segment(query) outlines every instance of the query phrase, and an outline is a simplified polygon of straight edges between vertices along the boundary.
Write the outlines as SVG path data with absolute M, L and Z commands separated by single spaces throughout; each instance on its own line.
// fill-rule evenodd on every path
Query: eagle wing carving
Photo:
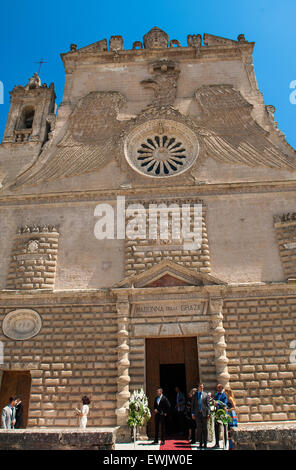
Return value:
M 117 119 L 118 112 L 123 104 L 125 99 L 120 93 L 114 92 L 91 92 L 79 101 L 69 118 L 69 122 L 68 129 L 63 139 L 57 145 L 54 153 L 44 151 L 45 156 L 41 155 L 35 163 L 15 180 L 11 187 L 17 187 L 23 185 L 33 185 L 41 182 L 55 180 L 61 178 L 75 176 L 87 173 L 98 171 L 108 164 L 110 161 L 119 137 L 125 125 Z
M 268 132 L 263 129 L 253 118 L 251 114 L 253 106 L 244 99 L 240 92 L 236 90 L 230 85 L 214 85 L 210 86 L 203 86 L 196 90 L 195 96 L 202 109 L 202 117 L 200 123 L 200 135 L 203 141 L 206 155 L 211 157 L 221 163 L 242 164 L 254 167 L 259 166 L 263 166 L 273 168 L 279 168 L 296 169 L 296 160 L 287 155 L 270 141 L 268 137 Z

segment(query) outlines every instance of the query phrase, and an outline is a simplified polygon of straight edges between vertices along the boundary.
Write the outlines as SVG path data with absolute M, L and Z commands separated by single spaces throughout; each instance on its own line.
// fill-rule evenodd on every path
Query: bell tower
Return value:
M 56 97 L 53 82 L 49 86 L 41 83 L 40 77 L 35 73 L 26 86 L 15 86 L 10 93 L 11 99 L 11 103 L 2 143 L 5 144 L 9 143 L 18 145 L 30 142 L 35 142 L 42 145 L 47 139 L 50 131 L 50 124 L 52 121 L 51 117 L 55 114 L 55 99 Z

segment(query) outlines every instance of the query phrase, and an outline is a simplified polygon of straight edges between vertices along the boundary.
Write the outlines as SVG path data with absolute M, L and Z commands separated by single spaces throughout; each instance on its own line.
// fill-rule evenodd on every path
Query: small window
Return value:
M 33 107 L 27 107 L 23 109 L 20 121 L 18 128 L 21 129 L 32 129 L 33 125 L 35 111 Z

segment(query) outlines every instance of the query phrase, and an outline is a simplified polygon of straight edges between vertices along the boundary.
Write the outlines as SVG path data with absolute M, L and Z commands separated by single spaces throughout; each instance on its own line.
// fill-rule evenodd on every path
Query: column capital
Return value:
M 222 313 L 223 303 L 223 298 L 221 297 L 211 297 L 209 301 L 210 313 L 215 314 L 220 314 Z
M 128 301 L 119 301 L 116 303 L 116 307 L 118 315 L 129 315 L 130 307 L 130 305 Z

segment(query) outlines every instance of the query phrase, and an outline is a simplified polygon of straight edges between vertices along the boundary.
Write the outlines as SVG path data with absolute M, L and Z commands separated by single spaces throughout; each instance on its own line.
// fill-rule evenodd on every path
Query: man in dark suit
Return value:
M 17 397 L 16 401 L 15 412 L 15 416 L 16 420 L 15 427 L 16 429 L 20 429 L 23 428 L 23 405 L 20 397 Z
M 164 445 L 165 441 L 166 419 L 168 413 L 170 408 L 170 404 L 167 398 L 163 394 L 163 389 L 159 388 L 157 391 L 157 396 L 154 402 L 155 424 L 155 435 L 154 444 L 158 444 L 159 426 L 161 424 L 161 445 Z
M 196 420 L 197 432 L 197 439 L 200 444 L 200 448 L 205 447 L 206 449 L 207 445 L 208 434 L 207 427 L 207 422 L 210 416 L 210 409 L 209 398 L 208 394 L 203 390 L 204 386 L 201 382 L 198 386 L 198 390 L 194 394 L 192 402 L 192 419 Z
M 178 434 L 181 435 L 184 433 L 185 429 L 185 397 L 178 386 L 175 387 L 176 397 L 176 412 L 177 416 Z

